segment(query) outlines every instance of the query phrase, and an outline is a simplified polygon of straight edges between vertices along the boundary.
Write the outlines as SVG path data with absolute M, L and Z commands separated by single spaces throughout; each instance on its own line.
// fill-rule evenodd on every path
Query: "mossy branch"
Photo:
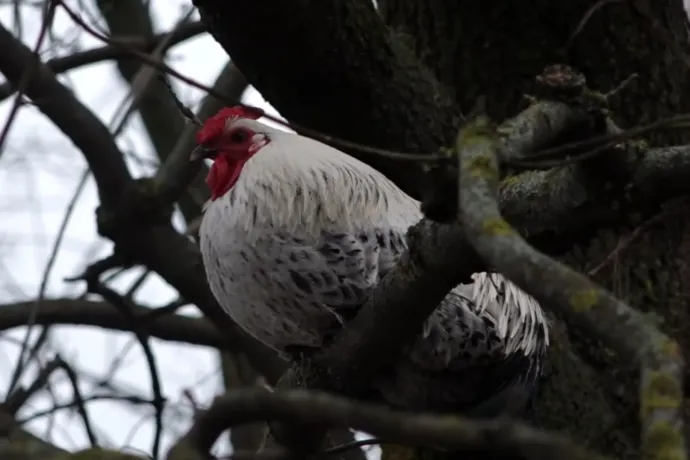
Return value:
M 367 404 L 324 393 L 305 390 L 284 390 L 273 392 L 260 389 L 237 389 L 217 398 L 208 410 L 199 414 L 192 428 L 169 452 L 167 460 L 190 460 L 203 457 L 199 453 L 205 454 L 223 431 L 235 425 L 267 420 L 331 427 L 349 427 L 369 433 L 389 443 L 411 446 L 427 446 L 437 450 L 481 454 L 509 453 L 521 458 L 557 458 L 565 460 L 604 460 L 604 458 L 578 447 L 560 435 L 540 431 L 522 424 L 504 420 L 476 421 L 450 415 L 436 415 L 397 411 L 382 405 Z M 285 459 L 290 458 L 285 451 Z
M 633 309 L 587 278 L 534 249 L 502 218 L 497 202 L 499 181 L 497 156 L 500 145 L 499 135 L 486 117 L 479 117 L 459 131 L 456 145 L 460 174 L 459 198 L 461 217 L 468 240 L 489 266 L 500 272 L 538 300 L 541 305 L 568 319 L 572 323 L 578 324 L 597 337 L 607 346 L 617 352 L 621 359 L 639 362 L 641 369 L 640 400 L 643 443 L 642 459 L 686 459 L 682 412 L 684 363 L 677 343 L 661 332 L 640 313 Z

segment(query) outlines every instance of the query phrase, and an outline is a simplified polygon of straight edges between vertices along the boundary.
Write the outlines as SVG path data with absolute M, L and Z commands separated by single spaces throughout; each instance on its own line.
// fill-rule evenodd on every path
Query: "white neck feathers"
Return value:
M 315 235 L 324 230 L 346 232 L 374 226 L 393 227 L 405 229 L 419 220 L 422 216 L 417 202 L 400 190 L 382 174 L 365 164 L 337 150 L 313 140 L 294 134 L 273 130 L 262 125 L 263 132 L 267 133 L 271 141 L 246 162 L 236 184 L 229 192 L 210 204 L 206 218 L 211 220 L 222 219 L 225 227 L 242 227 L 248 234 L 265 229 L 282 229 L 294 234 Z

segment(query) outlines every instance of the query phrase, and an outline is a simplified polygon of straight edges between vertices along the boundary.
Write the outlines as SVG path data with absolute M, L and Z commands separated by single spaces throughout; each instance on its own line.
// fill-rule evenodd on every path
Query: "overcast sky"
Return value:
M 28 106 L 21 109 L 0 157 L 0 265 L 0 304 L 36 298 L 46 264 L 67 207 L 86 168 L 82 153 L 34 107 Z M 104 333 L 102 329 L 83 327 L 55 327 L 51 334 L 52 349 L 97 381 L 110 374 L 114 361 L 119 362 L 113 382 L 124 391 L 150 399 L 150 378 L 140 348 L 130 334 Z M 206 403 L 221 387 L 216 353 L 201 348 L 170 344 L 153 339 L 153 347 L 159 363 L 164 396 L 179 406 L 179 410 L 166 412 L 167 426 L 175 431 L 166 432 L 165 447 L 188 426 L 190 405 L 182 395 L 183 390 L 191 391 L 199 403 Z M 47 286 L 47 298 L 75 296 L 83 294 L 84 283 L 66 283 L 62 279 L 81 272 L 87 264 L 111 252 L 111 244 L 97 235 L 94 216 L 97 200 L 93 181 L 89 180 L 75 207 Z M 112 127 L 119 119 L 117 113 L 129 90 L 121 81 L 113 62 L 78 68 L 61 75 L 60 80 L 71 87 L 79 99 L 107 125 Z M 107 402 L 95 402 L 88 405 L 103 445 L 119 448 L 126 447 L 150 452 L 152 435 L 152 410 Z M 204 35 L 172 48 L 166 60 L 174 69 L 204 84 L 211 85 L 228 57 L 210 36 Z M 137 177 L 151 175 L 157 168 L 156 156 L 146 137 L 140 119 L 134 116 L 118 140 L 127 155 L 132 174 Z M 88 442 L 78 417 L 69 411 L 60 411 L 54 418 L 40 417 L 28 425 L 37 432 L 48 435 L 55 444 L 70 450 L 87 446 Z M 52 34 L 62 39 L 56 53 L 44 47 L 43 60 L 103 44 L 78 29 L 64 13 L 57 13 Z M 4 396 L 26 329 L 17 329 L 0 336 L 0 400 Z M 190 7 L 189 0 L 151 0 L 156 32 L 169 30 Z M 154 275 L 147 280 L 135 298 L 142 304 L 155 307 L 175 299 L 175 293 Z M 23 41 L 33 48 L 42 18 L 35 8 L 23 7 L 20 12 Z M 47 397 L 34 398 L 19 418 L 27 418 L 52 406 L 54 401 Z M 58 402 L 71 402 L 71 391 L 61 374 L 52 379 Z M 201 92 L 185 85 L 174 83 L 182 99 L 194 108 L 202 96 Z M 0 8 L 0 22 L 12 31 L 16 22 L 14 9 L 5 2 Z M 244 100 L 275 113 L 252 88 Z M 99 16 L 91 0 L 78 2 L 88 7 L 81 12 L 84 18 Z M 5 125 L 12 98 L 0 104 L 0 127 Z M 115 285 L 124 292 L 137 276 L 122 276 Z M 94 393 L 93 382 L 84 381 L 84 394 Z M 196 308 L 188 308 L 184 313 L 196 315 Z M 33 372 L 22 381 L 31 381 Z M 100 29 L 107 29 L 101 20 Z

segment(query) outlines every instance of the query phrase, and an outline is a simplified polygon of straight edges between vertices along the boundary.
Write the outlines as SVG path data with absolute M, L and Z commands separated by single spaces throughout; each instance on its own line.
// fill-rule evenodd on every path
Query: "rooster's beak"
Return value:
M 196 161 L 202 159 L 213 158 L 218 153 L 215 149 L 210 148 L 199 145 L 192 150 L 190 157 L 190 161 Z

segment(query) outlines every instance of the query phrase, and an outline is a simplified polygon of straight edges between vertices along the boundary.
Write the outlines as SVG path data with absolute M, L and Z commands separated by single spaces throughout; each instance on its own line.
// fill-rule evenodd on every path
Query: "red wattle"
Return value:
M 209 173 L 206 179 L 206 182 L 211 192 L 211 199 L 214 200 L 220 197 L 230 190 L 239 177 L 240 171 L 245 161 L 231 161 L 224 155 L 219 155 L 214 161 L 210 168 Z

